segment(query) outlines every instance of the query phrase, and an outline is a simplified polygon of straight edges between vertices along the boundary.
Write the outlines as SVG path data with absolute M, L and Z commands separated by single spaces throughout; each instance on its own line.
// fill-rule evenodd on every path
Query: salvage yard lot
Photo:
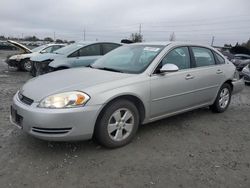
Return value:
M 128 146 L 113 150 L 106 149 L 91 141 L 68 143 L 60 143 L 41 141 L 25 134 L 10 124 L 9 119 L 9 110 L 12 98 L 15 93 L 30 77 L 28 73 L 9 69 L 3 61 L 9 52 L 0 51 L 0 166 L 0 187 L 125 187 L 250 187 L 250 85 L 241 93 L 233 96 L 231 104 L 226 112 L 221 114 L 214 114 L 208 108 L 204 108 L 152 123 L 147 125 L 141 126 L 135 139 Z

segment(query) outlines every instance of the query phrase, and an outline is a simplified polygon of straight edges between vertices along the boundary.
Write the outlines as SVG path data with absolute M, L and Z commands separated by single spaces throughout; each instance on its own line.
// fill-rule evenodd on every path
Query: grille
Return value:
M 69 132 L 72 128 L 46 128 L 32 127 L 32 131 L 37 133 L 44 134 L 65 134 Z
M 31 105 L 34 101 L 31 99 L 23 95 L 19 92 L 18 95 L 19 100 L 28 105 Z

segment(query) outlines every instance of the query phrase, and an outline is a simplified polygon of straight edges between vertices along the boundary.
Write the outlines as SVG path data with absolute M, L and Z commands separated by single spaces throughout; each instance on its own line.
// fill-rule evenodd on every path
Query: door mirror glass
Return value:
M 165 64 L 165 66 L 164 64 L 160 70 L 160 73 L 171 72 L 177 72 L 179 69 L 176 65 L 172 64 Z

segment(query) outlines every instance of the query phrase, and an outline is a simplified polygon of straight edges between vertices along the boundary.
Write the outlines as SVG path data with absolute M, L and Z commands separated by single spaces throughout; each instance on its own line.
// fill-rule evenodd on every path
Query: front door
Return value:
M 97 59 L 101 57 L 101 45 L 99 44 L 94 44 L 92 45 L 91 45 L 84 47 L 79 50 L 79 56 L 74 59 L 74 63 L 73 63 L 72 67 L 84 66 L 88 66 L 89 65 L 96 61 Z
M 155 72 L 151 77 L 151 119 L 154 118 L 184 110 L 194 106 L 197 100 L 194 96 L 194 92 L 199 88 L 194 84 L 196 78 L 192 75 L 191 60 L 188 47 L 177 47 L 168 53 L 163 59 L 157 68 Z M 163 65 L 168 63 L 170 64 L 174 64 L 179 67 L 179 71 L 162 74 L 157 72 Z

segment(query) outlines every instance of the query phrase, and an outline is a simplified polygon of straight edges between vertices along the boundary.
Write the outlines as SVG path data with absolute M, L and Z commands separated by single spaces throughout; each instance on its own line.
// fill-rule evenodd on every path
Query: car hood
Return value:
M 9 60 L 14 60 L 19 61 L 23 59 L 30 58 L 33 56 L 34 56 L 39 53 L 35 52 L 32 52 L 34 53 L 20 54 L 14 55 L 9 57 Z
M 52 59 L 52 60 L 58 57 L 60 57 L 64 55 L 53 53 L 45 53 L 43 54 L 39 54 L 31 58 L 31 61 L 42 62 L 47 60 Z
M 13 45 L 25 53 L 32 53 L 31 49 L 30 49 L 23 45 L 17 42 L 11 40 L 7 40 L 7 42 Z
M 97 86 L 101 84 L 127 78 L 133 76 L 132 74 L 127 74 L 114 72 L 95 69 L 89 68 L 83 67 L 85 68 L 75 68 L 54 72 L 50 73 L 34 78 L 29 81 L 21 88 L 20 92 L 25 96 L 37 102 L 50 95 L 62 92 L 73 91 L 77 90 L 79 91 L 83 91 L 90 87 Z

